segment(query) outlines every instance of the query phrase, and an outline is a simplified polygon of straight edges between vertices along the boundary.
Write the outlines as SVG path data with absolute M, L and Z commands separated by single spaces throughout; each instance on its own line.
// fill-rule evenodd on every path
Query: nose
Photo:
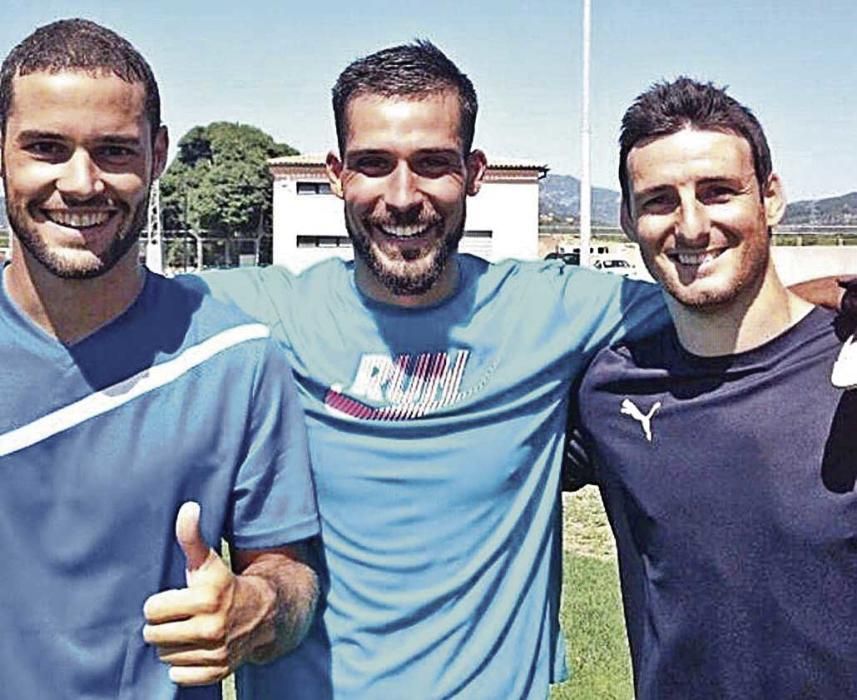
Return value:
M 388 208 L 402 215 L 422 207 L 423 196 L 419 186 L 419 175 L 415 173 L 407 162 L 400 162 L 395 169 L 390 173 L 384 199 Z
M 56 182 L 57 190 L 63 195 L 76 199 L 85 200 L 104 191 L 104 185 L 101 179 L 101 171 L 85 149 L 77 149 L 63 165 L 63 170 Z
M 703 203 L 699 202 L 695 197 L 686 201 L 681 204 L 679 221 L 677 222 L 676 233 L 678 237 L 690 243 L 697 243 L 706 238 L 710 233 L 710 220 L 707 209 Z

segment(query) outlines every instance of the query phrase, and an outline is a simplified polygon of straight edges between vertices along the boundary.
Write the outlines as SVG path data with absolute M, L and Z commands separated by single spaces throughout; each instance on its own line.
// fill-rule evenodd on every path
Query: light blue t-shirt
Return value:
M 175 540 L 174 525 L 179 505 L 188 499 L 201 503 L 201 533 L 215 547 L 223 535 L 241 550 L 272 547 L 314 536 L 318 530 L 302 413 L 284 355 L 270 339 L 267 327 L 205 296 L 149 272 L 143 291 L 129 309 L 101 329 L 68 347 L 32 323 L 0 288 L 0 355 L 3 359 L 3 389 L 0 393 L 0 560 L 3 572 L 0 584 L 0 696 L 20 700 L 71 698 L 138 700 L 219 699 L 220 685 L 180 689 L 169 680 L 167 668 L 142 638 L 144 601 L 157 591 L 185 587 L 184 556 Z
M 644 332 L 667 318 L 656 287 L 555 263 L 489 262 L 461 254 L 459 286 L 453 296 L 430 308 L 406 309 L 371 301 L 356 289 L 353 264 L 330 259 L 297 276 L 279 267 L 218 272 L 203 277 L 217 296 L 231 300 L 268 325 L 286 347 L 307 416 L 311 457 L 321 516 L 326 598 L 322 615 L 305 643 L 295 652 L 265 667 L 246 667 L 239 676 L 244 698 L 366 699 L 371 698 L 545 698 L 549 682 L 565 678 L 564 650 L 558 620 L 561 581 L 559 483 L 562 448 L 570 385 L 601 346 L 631 328 Z

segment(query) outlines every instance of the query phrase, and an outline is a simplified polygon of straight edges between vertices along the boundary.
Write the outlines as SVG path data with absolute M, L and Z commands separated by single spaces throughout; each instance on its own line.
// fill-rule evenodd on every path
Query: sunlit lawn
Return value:
M 564 569 L 562 623 L 566 632 L 569 666 L 572 670 L 572 679 L 552 689 L 551 700 L 631 700 L 633 694 L 630 676 L 630 666 L 623 623 L 612 537 L 596 489 L 589 487 L 564 497 Z M 226 700 L 233 700 L 235 696 L 230 682 L 223 693 Z M 422 700 L 417 694 L 413 700 Z
M 562 617 L 568 651 L 568 662 L 573 675 L 568 682 L 552 688 L 551 700 L 630 700 L 633 696 L 629 656 L 623 622 L 612 534 L 603 511 L 597 490 L 592 486 L 564 497 L 564 567 Z

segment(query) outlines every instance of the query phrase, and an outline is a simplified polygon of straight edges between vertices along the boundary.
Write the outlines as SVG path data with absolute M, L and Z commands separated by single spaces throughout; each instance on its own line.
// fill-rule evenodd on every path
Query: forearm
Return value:
M 310 567 L 298 560 L 284 560 L 280 557 L 268 558 L 263 555 L 247 566 L 236 579 L 241 591 L 240 597 L 242 610 L 237 617 L 247 621 L 252 631 L 248 634 L 246 647 L 243 652 L 244 659 L 255 663 L 264 663 L 292 650 L 300 644 L 309 629 L 315 612 L 318 595 L 318 584 L 316 575 Z
M 794 293 L 813 304 L 836 310 L 840 309 L 844 290 L 838 282 L 854 278 L 849 275 L 841 275 L 818 278 L 792 285 L 788 288 Z

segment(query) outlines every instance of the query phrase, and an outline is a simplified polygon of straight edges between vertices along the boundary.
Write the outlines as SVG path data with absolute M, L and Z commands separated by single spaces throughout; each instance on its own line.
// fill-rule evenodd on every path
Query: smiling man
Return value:
M 457 265 L 450 262 L 464 231 L 465 197 L 477 194 L 487 163 L 480 150 L 462 151 L 461 106 L 453 89 L 446 89 L 417 100 L 391 100 L 375 94 L 353 95 L 342 111 L 348 135 L 340 147 L 345 162 L 331 152 L 326 161 L 335 192 L 346 200 L 346 223 L 358 260 L 356 283 L 373 298 L 402 306 L 423 306 L 448 297 L 457 285 Z M 414 187 L 417 178 L 422 185 Z
M 579 391 L 580 416 L 596 465 L 597 478 L 617 542 L 637 699 L 671 698 L 857 698 L 857 607 L 851 601 L 857 573 L 857 503 L 854 428 L 857 417 L 857 394 L 834 389 L 829 379 L 840 345 L 833 328 L 834 315 L 797 298 L 779 280 L 770 255 L 770 231 L 784 213 L 785 201 L 761 125 L 750 111 L 716 87 L 684 78 L 651 87 L 625 113 L 620 143 L 623 228 L 640 247 L 647 268 L 665 290 L 673 325 L 647 337 L 604 350 L 595 357 Z
M 300 559 L 300 541 L 316 534 L 318 528 L 307 458 L 305 429 L 289 368 L 264 326 L 142 268 L 137 241 L 146 217 L 150 187 L 165 165 L 168 132 L 161 124 L 157 84 L 148 64 L 126 40 L 94 23 L 75 18 L 41 27 L 12 50 L 0 68 L 0 137 L 3 181 L 13 240 L 12 260 L 4 265 L 0 295 L 0 344 L 5 380 L 0 399 L 0 467 L 5 472 L 0 498 L 0 555 L 4 569 L 0 606 L 4 629 L 0 644 L 4 698 L 220 698 L 219 681 L 244 661 L 265 661 L 300 642 L 312 616 L 316 593 L 315 575 Z M 222 535 L 231 542 L 235 575 L 205 543 L 218 544 Z M 187 692 L 178 686 L 215 685 Z
M 326 158 L 332 189 L 344 200 L 345 219 L 355 252 L 355 261 L 328 260 L 296 276 L 279 267 L 210 273 L 203 279 L 217 295 L 232 300 L 269 325 L 289 353 L 308 420 L 312 461 L 322 525 L 323 612 L 300 649 L 267 666 L 245 667 L 239 678 L 242 691 L 252 698 L 427 698 L 546 698 L 549 683 L 564 678 L 565 655 L 559 628 L 560 552 L 559 477 L 569 387 L 601 345 L 632 330 L 641 333 L 666 320 L 658 288 L 555 263 L 508 261 L 496 265 L 456 251 L 465 223 L 467 197 L 478 194 L 487 159 L 473 144 L 477 102 L 472 83 L 435 45 L 419 42 L 385 49 L 354 62 L 342 72 L 332 92 L 339 149 Z

